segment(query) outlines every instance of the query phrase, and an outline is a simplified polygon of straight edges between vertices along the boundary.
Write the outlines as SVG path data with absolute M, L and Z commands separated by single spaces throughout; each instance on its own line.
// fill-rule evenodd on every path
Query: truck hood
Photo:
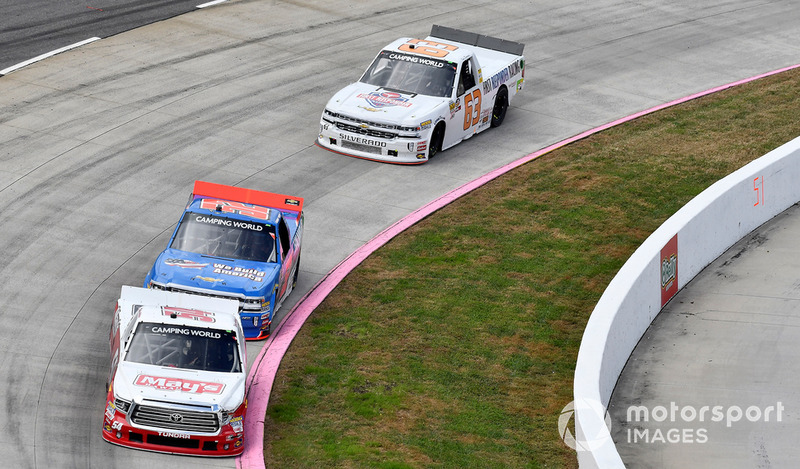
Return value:
M 403 93 L 360 82 L 356 82 L 349 85 L 338 92 L 328 101 L 327 108 L 331 111 L 362 119 L 369 122 L 376 122 L 414 127 L 419 126 L 422 121 L 431 118 L 431 114 L 440 106 L 449 102 L 449 98 Z
M 198 289 L 203 289 L 249 296 L 264 295 L 272 292 L 279 272 L 278 264 L 208 257 L 194 253 L 172 249 L 166 249 L 159 256 L 154 264 L 151 276 L 152 280 L 164 284 L 181 285 Z
M 244 373 L 225 373 L 197 371 L 127 362 L 122 362 L 117 369 L 113 383 L 115 396 L 131 401 L 152 400 L 182 404 L 203 405 L 210 406 L 215 404 L 226 410 L 234 410 L 243 402 L 246 377 Z

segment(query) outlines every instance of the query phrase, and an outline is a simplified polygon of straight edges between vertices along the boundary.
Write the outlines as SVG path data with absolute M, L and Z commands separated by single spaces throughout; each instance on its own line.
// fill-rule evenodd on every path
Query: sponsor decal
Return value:
M 449 106 L 450 106 L 450 114 L 451 120 L 455 114 L 459 111 L 461 110 L 461 100 L 462 99 L 458 98 L 455 102 L 451 102 Z
M 678 254 L 677 233 L 661 250 L 660 274 L 662 307 L 678 292 Z
M 116 407 L 114 402 L 113 401 L 109 401 L 106 408 L 105 412 L 105 416 L 109 421 L 113 419 L 115 415 L 116 411 Z
M 193 261 L 173 258 L 165 259 L 165 264 L 172 267 L 191 268 L 197 268 L 199 269 L 207 266 L 207 263 L 198 263 Z
M 175 307 L 165 307 L 162 309 L 163 315 L 168 316 L 174 315 L 181 318 L 193 320 L 200 322 L 211 323 L 215 323 L 214 313 L 205 311 Z
M 190 328 L 186 328 L 171 326 L 152 326 L 150 330 L 156 334 L 175 334 L 199 337 L 203 337 L 215 339 L 219 339 L 222 335 L 218 332 L 214 332 L 206 330 Z
M 182 439 L 189 439 L 191 438 L 189 434 L 180 433 L 176 432 L 163 432 L 159 431 L 158 434 L 159 436 L 175 438 Z
M 409 107 L 412 105 L 409 98 L 405 97 L 398 93 L 387 91 L 374 91 L 367 94 L 361 93 L 356 97 L 364 99 L 374 108 L 380 108 L 396 106 Z
M 239 417 L 235 417 L 230 421 L 230 425 L 233 431 L 237 433 L 241 433 L 243 430 L 243 420 L 241 416 L 237 416 Z
M 431 127 L 432 122 L 430 119 L 420 123 L 420 129 L 427 129 Z
M 447 63 L 442 61 L 421 57 L 396 53 L 390 53 L 388 57 L 392 60 L 404 61 L 412 63 L 425 65 L 438 68 L 443 68 Z
M 147 375 L 138 375 L 134 382 L 134 385 L 154 388 L 159 390 L 176 391 L 184 392 L 194 394 L 221 394 L 224 388 L 224 384 L 218 383 L 212 383 L 196 380 L 162 377 Z
M 249 279 L 258 282 L 263 282 L 266 272 L 255 269 L 248 269 L 240 267 L 236 267 L 219 263 L 214 263 L 214 269 L 213 273 L 232 276 Z
M 259 224 L 255 224 L 247 222 L 214 217 L 210 217 L 199 215 L 195 218 L 195 222 L 231 227 L 253 231 L 264 231 L 264 226 Z
M 216 199 L 201 199 L 200 208 L 215 211 L 221 211 L 225 213 L 231 213 L 265 220 L 269 220 L 271 209 L 268 208 L 246 203 L 220 200 Z M 221 219 L 212 219 L 216 222 Z M 202 221 L 198 219 L 197 221 Z
M 520 73 L 522 68 L 520 62 L 515 62 L 503 69 L 483 83 L 484 95 L 506 82 L 512 77 Z
M 339 134 L 339 138 L 344 141 L 350 141 L 352 142 L 375 147 L 386 147 L 386 142 L 360 137 L 341 133 L 343 134 Z
M 199 276 L 195 276 L 194 278 L 200 280 L 201 280 L 212 283 L 219 282 L 224 282 L 224 280 L 223 279 L 219 279 L 208 277 Z

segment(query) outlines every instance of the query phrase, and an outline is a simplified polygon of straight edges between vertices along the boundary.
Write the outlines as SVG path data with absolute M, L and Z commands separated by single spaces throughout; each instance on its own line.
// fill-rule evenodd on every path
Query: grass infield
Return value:
M 648 235 L 689 200 L 716 181 L 758 157 L 800 135 L 800 97 L 797 92 L 800 71 L 794 69 L 648 115 L 565 146 L 516 169 L 448 205 L 396 237 L 353 271 L 312 314 L 291 346 L 276 377 L 265 422 L 265 459 L 267 467 L 484 468 L 577 467 L 576 454 L 561 442 L 557 428 L 558 412 L 572 400 L 573 373 L 580 341 L 589 314 L 615 273 Z

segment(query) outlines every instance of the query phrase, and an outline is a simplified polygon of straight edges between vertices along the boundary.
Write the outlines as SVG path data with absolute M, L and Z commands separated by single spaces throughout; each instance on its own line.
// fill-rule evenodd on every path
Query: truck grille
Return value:
M 353 133 L 374 137 L 386 139 L 393 139 L 397 137 L 397 134 L 392 132 L 383 131 L 371 128 L 364 128 L 360 126 L 345 123 L 341 122 L 335 124 L 341 129 Z
M 131 415 L 131 420 L 134 424 L 162 429 L 192 432 L 203 433 L 217 433 L 220 427 L 217 413 L 208 411 L 195 411 L 154 406 L 144 405 L 136 405 Z
M 382 154 L 382 150 L 380 147 L 376 147 L 347 141 L 341 141 L 340 144 L 343 148 L 351 149 L 373 154 L 380 155 Z
M 413 127 L 407 127 L 356 118 L 340 113 L 335 113 L 325 108 L 323 119 L 334 124 L 341 129 L 351 132 L 366 135 L 388 139 L 392 139 L 400 136 L 410 138 L 417 138 L 420 129 Z M 371 128 L 363 128 L 362 125 L 365 125 Z

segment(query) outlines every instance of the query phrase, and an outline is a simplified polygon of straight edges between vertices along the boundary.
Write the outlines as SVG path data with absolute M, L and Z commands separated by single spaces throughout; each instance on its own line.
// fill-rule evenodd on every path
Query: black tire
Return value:
M 506 88 L 502 87 L 498 92 L 494 104 L 492 114 L 491 127 L 498 127 L 502 124 L 507 112 L 508 104 L 508 93 Z
M 432 135 L 429 148 L 428 155 L 428 159 L 433 158 L 437 153 L 441 151 L 442 144 L 443 144 L 445 128 L 443 124 L 438 124 L 435 128 Z

